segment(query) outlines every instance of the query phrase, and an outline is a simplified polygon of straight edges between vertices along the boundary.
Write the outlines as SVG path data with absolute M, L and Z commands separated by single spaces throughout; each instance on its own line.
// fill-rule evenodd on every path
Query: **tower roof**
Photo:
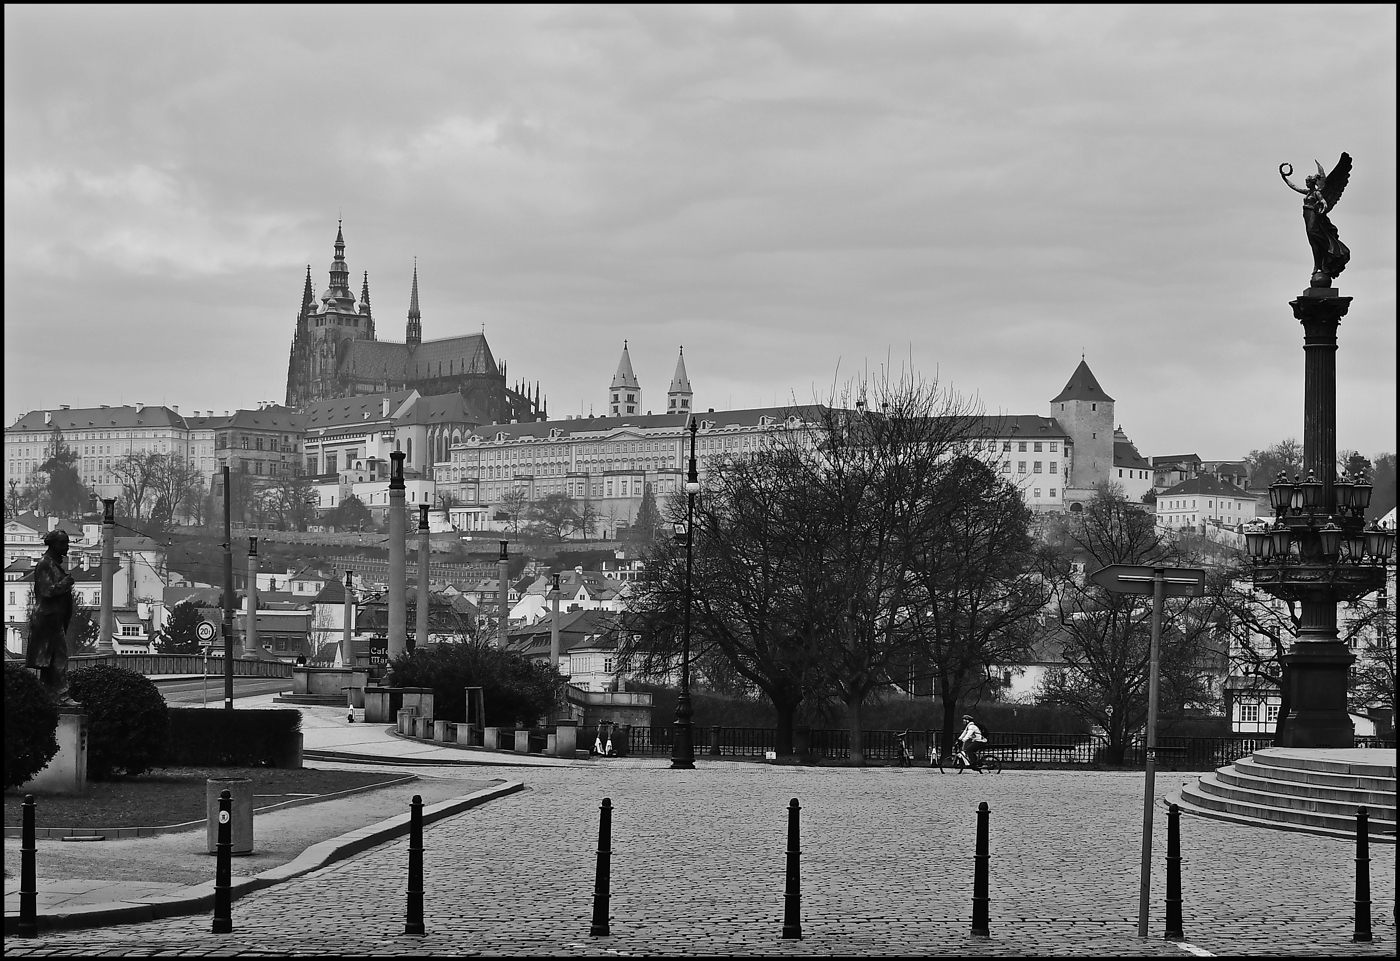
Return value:
M 1050 403 L 1056 403 L 1071 400 L 1087 400 L 1113 402 L 1113 398 L 1107 395 L 1100 386 L 1084 359 L 1080 362 L 1065 387 Z
M 628 342 L 624 341 L 624 349 L 616 372 L 611 383 L 611 389 L 625 388 L 639 389 L 639 383 L 633 371 L 627 347 Z
M 421 319 L 419 304 L 417 271 L 415 258 L 412 281 L 410 306 L 408 315 L 409 319 Z
M 691 387 L 684 362 L 683 347 L 681 347 L 677 366 L 667 393 L 692 393 Z

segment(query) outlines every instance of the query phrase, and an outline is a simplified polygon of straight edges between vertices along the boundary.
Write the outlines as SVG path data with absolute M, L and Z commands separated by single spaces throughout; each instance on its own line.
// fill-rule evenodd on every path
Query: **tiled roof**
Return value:
M 1203 463 L 1197 454 L 1187 454 L 1175 455 L 1155 456 L 1151 458 L 1151 462 L 1154 467 L 1163 467 L 1171 465 L 1186 463 L 1193 463 L 1197 465 Z
M 584 610 L 566 613 L 561 612 L 560 621 L 561 653 L 589 644 L 610 647 L 615 644 L 609 636 L 619 620 L 617 613 L 598 610 Z M 533 624 L 514 627 L 510 631 L 512 649 L 537 653 L 542 649 L 547 651 L 552 633 L 551 617 L 546 616 Z
M 8 429 L 13 430 L 51 430 L 56 427 L 61 429 L 112 428 L 124 429 L 140 427 L 148 428 L 166 426 L 184 428 L 185 424 L 180 415 L 170 408 L 145 406 L 139 410 L 134 405 L 112 407 L 64 409 L 47 411 L 51 416 L 51 422 L 46 423 L 44 410 L 31 411 L 22 416 Z
M 1255 495 L 1242 489 L 1230 482 L 1221 480 L 1214 475 L 1205 474 L 1187 479 L 1157 494 L 1159 506 L 1162 498 L 1183 495 L 1220 495 L 1254 499 Z
M 514 424 L 484 425 L 472 432 L 484 441 L 490 441 L 500 432 L 510 441 L 524 437 L 547 438 L 552 430 L 559 430 L 561 438 L 576 434 L 601 435 L 632 428 L 643 429 L 686 429 L 690 413 L 627 415 L 615 417 L 593 417 Z M 800 405 L 796 407 L 774 407 L 719 411 L 695 411 L 694 416 L 702 425 L 709 421 L 715 428 L 741 427 L 759 427 L 764 418 L 771 418 L 774 426 L 779 425 L 792 413 L 811 423 L 818 422 L 825 408 L 809 405 Z
M 307 406 L 303 412 L 307 429 L 354 425 L 378 422 L 385 419 L 382 412 L 383 399 L 389 399 L 390 419 L 415 392 L 411 390 L 401 390 L 382 394 L 371 394 L 320 401 Z M 362 340 L 354 343 L 367 343 Z
M 1105 393 L 1088 367 L 1086 361 L 1081 360 L 1064 388 L 1050 403 L 1055 403 L 1072 400 L 1084 400 L 1113 402 L 1113 398 Z
M 1019 438 L 1034 437 L 1068 437 L 1069 435 L 1055 418 L 1035 415 L 988 415 L 977 419 L 972 429 L 975 436 L 986 437 L 1015 437 Z
M 1153 469 L 1151 463 L 1139 453 L 1131 442 L 1119 442 L 1115 441 L 1113 463 L 1114 467 L 1147 470 Z
M 358 339 L 350 341 L 340 362 L 341 368 L 357 379 L 391 383 L 406 383 L 439 376 L 456 376 L 468 373 L 497 374 L 496 366 L 484 336 L 478 333 L 434 340 L 426 340 L 416 346 L 403 343 Z

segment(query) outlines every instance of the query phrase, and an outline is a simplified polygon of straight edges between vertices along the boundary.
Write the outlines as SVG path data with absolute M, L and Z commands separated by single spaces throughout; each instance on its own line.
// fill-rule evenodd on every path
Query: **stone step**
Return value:
M 1306 784 L 1339 789 L 1387 792 L 1394 795 L 1396 788 L 1395 777 L 1370 776 L 1313 769 L 1273 765 L 1269 763 L 1262 763 L 1257 754 L 1251 757 L 1241 758 L 1234 763 L 1234 768 L 1244 774 L 1273 781 Z
M 1366 777 L 1396 778 L 1396 755 L 1394 750 L 1369 749 L 1346 752 L 1325 753 L 1309 749 L 1267 748 L 1255 752 L 1252 756 L 1254 762 L 1272 767 Z
M 1254 813 L 1243 814 L 1209 808 L 1194 803 L 1184 790 L 1167 795 L 1164 804 L 1177 804 L 1185 814 L 1271 830 L 1280 830 L 1317 835 L 1345 841 L 1353 840 L 1355 836 L 1355 824 L 1354 820 L 1344 829 L 1265 819 Z M 1383 844 L 1392 844 L 1396 842 L 1396 834 L 1379 834 L 1372 831 L 1369 836 L 1372 842 Z
M 1286 795 L 1302 798 L 1368 806 L 1373 809 L 1387 808 L 1394 812 L 1396 804 L 1395 790 L 1368 790 L 1330 784 L 1301 781 L 1278 780 L 1260 773 L 1260 767 L 1246 767 L 1237 765 L 1218 769 L 1216 775 L 1217 779 L 1238 788 Z
M 1227 779 L 1227 771 L 1223 768 L 1220 772 L 1203 776 L 1194 789 L 1195 793 L 1206 794 L 1226 800 L 1266 807 L 1315 814 L 1325 814 L 1354 819 L 1359 806 L 1367 806 L 1371 821 L 1389 825 L 1389 830 L 1394 831 L 1396 812 L 1393 798 L 1378 804 L 1364 800 L 1312 798 L 1291 793 L 1281 793 L 1268 782 L 1255 782 L 1258 786 L 1232 784 Z
M 281 703 L 296 704 L 312 706 L 332 706 L 347 707 L 347 699 L 345 695 L 285 694 L 274 698 L 274 702 Z
M 1198 785 L 1187 785 L 1181 789 L 1180 798 L 1208 814 L 1212 812 L 1250 818 L 1280 826 L 1297 825 L 1299 830 L 1322 829 L 1344 836 L 1355 832 L 1355 812 L 1348 816 L 1317 811 L 1312 812 L 1274 806 L 1255 800 L 1237 800 L 1197 790 Z M 1371 821 L 1371 834 L 1381 838 L 1395 838 L 1395 822 Z M 1202 784 L 1213 775 L 1208 775 L 1197 784 Z

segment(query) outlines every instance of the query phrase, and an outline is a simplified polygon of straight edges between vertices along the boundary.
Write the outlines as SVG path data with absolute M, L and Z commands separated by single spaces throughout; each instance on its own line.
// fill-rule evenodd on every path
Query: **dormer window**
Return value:
M 702 420 L 699 425 L 700 430 L 704 431 L 708 431 L 713 429 L 715 425 L 715 422 L 711 420 Z
M 764 415 L 759 418 L 759 427 L 766 427 L 776 424 L 776 418 L 768 415 Z

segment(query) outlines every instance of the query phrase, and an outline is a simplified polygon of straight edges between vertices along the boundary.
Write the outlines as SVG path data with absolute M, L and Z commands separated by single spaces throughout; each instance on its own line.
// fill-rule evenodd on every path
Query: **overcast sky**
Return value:
M 1043 414 L 1084 353 L 1142 453 L 1233 457 L 1302 431 L 1302 333 L 1287 304 L 1307 285 L 1311 264 L 1297 197 L 1278 178 L 1281 161 L 1303 174 L 1350 151 L 1356 170 L 1333 218 L 1354 256 L 1337 285 L 1356 300 L 1340 331 L 1338 444 L 1371 453 L 1395 449 L 1395 7 L 1255 6 L 1236 8 L 599 8 L 74 8 L 5 6 L 5 424 L 32 408 L 142 402 L 221 411 L 284 398 L 288 353 L 307 263 L 322 294 L 341 215 L 355 292 L 367 269 L 379 335 L 402 341 L 414 255 L 418 258 L 425 339 L 481 330 L 513 379 L 539 380 L 553 415 L 600 412 L 625 338 L 649 408 L 660 411 L 681 343 L 701 409 L 811 401 L 862 370 L 907 364 L 999 412 Z

